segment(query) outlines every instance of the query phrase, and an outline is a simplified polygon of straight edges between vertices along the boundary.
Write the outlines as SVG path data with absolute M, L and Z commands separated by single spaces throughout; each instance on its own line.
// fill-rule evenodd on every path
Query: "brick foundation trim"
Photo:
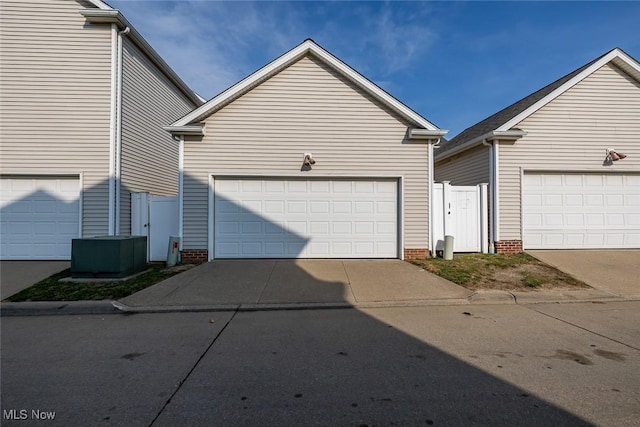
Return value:
M 181 251 L 181 262 L 184 264 L 196 264 L 206 262 L 208 261 L 208 250 L 200 250 L 186 249 Z
M 495 242 L 495 252 L 503 254 L 513 254 L 522 252 L 522 240 L 504 240 Z
M 202 263 L 208 261 L 208 250 L 202 250 L 186 249 L 181 252 L 181 262 L 185 264 Z M 418 249 L 404 249 L 404 259 L 421 259 L 428 258 L 430 254 L 428 249 L 420 248 Z
M 404 252 L 404 258 L 405 260 L 416 259 L 421 259 L 428 258 L 429 256 L 429 250 L 424 248 L 414 249 L 406 249 L 405 247 Z

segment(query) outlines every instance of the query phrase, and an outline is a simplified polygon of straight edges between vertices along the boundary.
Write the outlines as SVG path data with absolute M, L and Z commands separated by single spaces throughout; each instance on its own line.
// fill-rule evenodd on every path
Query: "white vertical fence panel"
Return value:
M 132 232 L 133 235 L 143 235 L 147 237 L 148 247 L 148 259 L 151 261 L 166 261 L 170 236 L 179 236 L 179 201 L 177 196 L 154 196 L 147 193 L 133 193 L 131 210 Z
M 442 251 L 444 247 L 444 235 L 450 235 L 454 237 L 454 252 L 488 252 L 487 224 L 488 220 L 486 186 L 482 184 L 477 186 L 451 186 L 447 181 L 434 184 L 434 199 L 432 216 L 434 231 L 435 246 L 436 251 Z

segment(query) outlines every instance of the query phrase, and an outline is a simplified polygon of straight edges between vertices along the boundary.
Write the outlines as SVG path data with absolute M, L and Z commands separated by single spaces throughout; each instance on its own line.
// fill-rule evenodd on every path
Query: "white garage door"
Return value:
M 525 249 L 566 249 L 593 248 L 640 248 L 640 174 L 548 174 L 525 174 L 523 186 L 523 225 L 524 231 L 523 242 Z
M 215 179 L 214 216 L 214 253 L 217 258 L 392 258 L 398 257 L 397 221 L 398 213 L 397 180 L 282 180 L 276 179 L 254 180 L 237 180 Z
M 79 178 L 41 177 L 26 178 L 0 178 L 1 187 L 0 196 L 0 222 L 1 226 L 0 259 L 11 260 L 68 260 L 71 256 L 71 239 L 79 236 Z

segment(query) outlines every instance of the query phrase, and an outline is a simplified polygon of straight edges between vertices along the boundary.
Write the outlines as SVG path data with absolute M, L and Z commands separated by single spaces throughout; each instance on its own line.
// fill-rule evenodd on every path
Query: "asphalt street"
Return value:
M 578 426 L 582 425 L 631 426 L 640 424 L 640 301 L 619 302 L 516 305 L 481 305 L 278 311 L 2 317 L 1 381 L 2 425 L 126 426 L 267 425 L 409 426 L 414 425 L 459 426 L 483 425 Z

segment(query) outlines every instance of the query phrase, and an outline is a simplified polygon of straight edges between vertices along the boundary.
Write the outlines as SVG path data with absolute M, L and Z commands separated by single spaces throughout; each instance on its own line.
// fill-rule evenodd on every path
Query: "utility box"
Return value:
M 98 236 L 100 237 L 72 239 L 71 278 L 94 278 L 115 279 L 129 276 L 145 270 L 147 265 L 147 236 Z

